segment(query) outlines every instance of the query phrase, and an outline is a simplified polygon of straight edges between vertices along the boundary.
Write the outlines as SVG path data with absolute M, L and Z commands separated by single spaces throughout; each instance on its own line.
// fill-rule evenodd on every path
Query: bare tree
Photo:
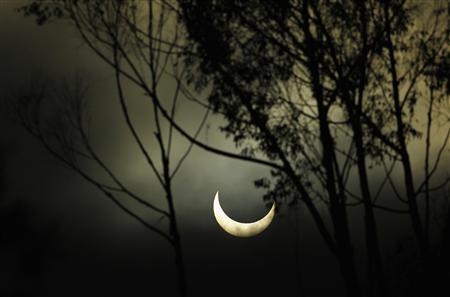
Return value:
M 117 95 L 124 121 L 131 136 L 165 194 L 165 197 L 143 197 L 125 183 L 112 168 L 94 145 L 90 133 L 90 115 L 86 112 L 89 101 L 88 84 L 81 75 L 61 81 L 47 79 L 42 76 L 33 78 L 30 85 L 22 88 L 13 98 L 14 113 L 21 125 L 41 142 L 50 153 L 93 185 L 122 210 L 151 231 L 157 234 L 173 247 L 180 296 L 187 296 L 186 276 L 173 192 L 173 180 L 183 162 L 191 150 L 192 143 L 181 154 L 174 151 L 174 129 L 172 124 L 162 117 L 156 101 L 169 110 L 170 118 L 175 119 L 176 110 L 183 92 L 179 77 L 183 75 L 183 69 L 177 64 L 177 57 L 186 50 L 179 37 L 180 27 L 177 23 L 176 12 L 170 2 L 142 1 L 57 1 L 33 1 L 19 10 L 27 16 L 34 16 L 39 26 L 54 21 L 61 22 L 65 21 L 74 26 L 87 46 L 99 57 L 110 66 L 113 71 Z M 148 113 L 153 122 L 154 133 L 140 134 L 136 126 L 135 115 L 129 111 L 129 96 L 124 85 L 126 80 L 139 88 L 152 103 Z M 154 214 L 154 221 L 150 222 L 131 209 L 127 201 L 133 201 Z M 169 78 L 174 81 L 175 88 L 170 92 L 161 88 L 161 81 Z M 204 124 L 208 114 L 208 109 L 192 137 L 196 138 Z M 153 152 L 145 145 L 149 135 L 157 146 Z M 169 224 L 163 228 L 157 223 L 162 219 Z M 160 207 L 158 200 L 166 201 L 167 207 Z M 94 173 L 91 166 L 95 166 L 101 172 Z

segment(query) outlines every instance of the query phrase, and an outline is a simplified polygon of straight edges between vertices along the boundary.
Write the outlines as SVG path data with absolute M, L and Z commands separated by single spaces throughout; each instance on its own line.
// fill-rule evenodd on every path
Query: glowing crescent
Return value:
M 257 221 L 250 223 L 244 223 L 238 222 L 230 218 L 223 210 L 220 205 L 219 198 L 219 193 L 217 192 L 214 199 L 213 207 L 214 215 L 218 223 L 225 231 L 234 236 L 241 237 L 249 237 L 254 236 L 262 232 L 269 226 L 273 219 L 275 214 L 275 201 L 273 204 L 269 212 L 261 219 Z

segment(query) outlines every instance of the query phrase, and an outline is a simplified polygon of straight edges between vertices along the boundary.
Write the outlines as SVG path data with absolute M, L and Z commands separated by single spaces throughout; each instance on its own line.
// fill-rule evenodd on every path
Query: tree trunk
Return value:
M 356 120 L 353 127 L 357 158 L 358 173 L 359 175 L 361 192 L 364 206 L 365 214 L 364 218 L 365 224 L 365 234 L 368 262 L 368 274 L 369 282 L 373 296 L 387 296 L 387 286 L 384 272 L 382 259 L 380 250 L 379 241 L 376 224 L 372 203 L 372 199 L 369 187 L 362 137 L 361 124 L 359 120 L 359 114 L 353 116 Z
M 404 180 L 406 191 L 408 206 L 412 225 L 418 246 L 423 257 L 425 254 L 427 243 L 426 245 L 423 229 L 419 212 L 417 202 L 414 186 L 412 170 L 408 150 L 407 151 L 406 139 L 404 131 L 405 126 L 402 117 L 402 104 L 400 103 L 399 84 L 396 66 L 396 60 L 394 52 L 394 48 L 391 37 L 391 29 L 389 19 L 389 11 L 388 2 L 385 2 L 384 7 L 384 11 L 386 23 L 386 39 L 387 45 L 391 79 L 392 81 L 392 94 L 394 102 L 395 117 L 397 126 L 397 138 L 399 145 L 399 150 L 404 176 Z
M 183 256 L 181 245 L 181 240 L 178 229 L 175 210 L 173 202 L 173 198 L 170 186 L 170 182 L 168 188 L 166 189 L 168 205 L 169 205 L 170 218 L 170 233 L 172 237 L 173 241 L 172 241 L 174 249 L 175 255 L 175 263 L 177 271 L 178 285 L 179 295 L 182 297 L 187 297 L 187 286 Z
M 367 268 L 369 287 L 369 294 L 373 296 L 388 296 L 388 288 L 383 266 L 383 261 L 380 250 L 379 239 L 377 231 L 376 220 L 374 214 L 367 172 L 366 161 L 366 156 L 363 139 L 362 114 L 362 108 L 366 83 L 366 69 L 368 62 L 367 25 L 366 10 L 366 3 L 363 1 L 358 1 L 361 24 L 361 35 L 362 41 L 360 69 L 359 73 L 360 75 L 358 90 L 358 96 L 355 104 L 348 92 L 346 95 L 348 108 L 353 132 L 353 137 L 356 149 L 358 174 L 359 174 L 360 187 L 364 206 L 365 237 L 367 253 Z
M 345 201 L 345 197 L 343 189 L 337 190 L 336 185 L 337 178 L 334 172 L 334 162 L 336 159 L 333 140 L 329 129 L 328 112 L 328 106 L 325 102 L 323 92 L 319 71 L 320 65 L 320 54 L 317 48 L 315 40 L 310 30 L 308 5 L 307 1 L 304 1 L 301 9 L 304 20 L 302 29 L 305 36 L 306 48 L 305 52 L 307 59 L 306 65 L 310 74 L 313 94 L 317 102 L 317 107 L 319 120 L 320 138 L 322 149 L 322 164 L 325 170 L 326 176 L 326 188 L 329 198 L 330 205 L 329 209 L 335 233 L 337 256 L 347 292 L 349 297 L 357 297 L 361 296 L 361 290 L 356 271 L 353 253 L 353 248 L 351 244 Z

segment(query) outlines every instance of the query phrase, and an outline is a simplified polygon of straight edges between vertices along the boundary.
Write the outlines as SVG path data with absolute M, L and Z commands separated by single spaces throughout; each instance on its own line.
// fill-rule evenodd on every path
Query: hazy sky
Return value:
M 262 192 L 254 189 L 253 180 L 269 173 L 264 167 L 231 160 L 194 148 L 174 182 L 175 205 L 177 210 L 191 296 L 248 296 L 249 292 L 282 296 L 297 289 L 296 246 L 300 255 L 299 266 L 307 291 L 318 296 L 342 291 L 336 263 L 325 248 L 306 211 L 283 210 L 264 233 L 254 238 L 244 239 L 231 237 L 219 228 L 213 217 L 212 204 L 215 192 L 221 190 L 221 202 L 226 212 L 236 219 L 250 221 L 262 217 L 267 211 L 261 198 Z M 159 291 L 154 296 L 169 296 L 176 290 L 172 247 L 126 215 L 91 185 L 56 161 L 42 146 L 19 127 L 11 123 L 3 115 L 0 119 L 1 146 L 6 150 L 6 164 L 8 195 L 19 197 L 34 207 L 36 223 L 56 218 L 60 223 L 62 230 L 61 242 L 66 258 L 53 262 L 46 271 L 42 283 L 44 296 L 153 296 L 152 292 Z M 112 71 L 85 47 L 72 28 L 61 24 L 39 27 L 30 19 L 26 19 L 12 10 L 20 1 L 0 0 L 0 90 L 7 93 L 28 79 L 33 71 L 39 70 L 51 76 L 72 75 L 76 69 L 86 74 L 92 82 L 89 105 L 95 142 L 108 163 L 137 191 L 150 199 L 164 205 L 162 193 L 144 160 L 127 132 L 119 108 Z M 137 91 L 129 88 L 131 112 L 138 120 L 139 131 L 148 136 L 145 141 L 151 148 L 153 132 L 149 123 L 149 102 Z M 199 138 L 211 145 L 229 150 L 234 150 L 234 145 L 216 130 L 221 118 L 210 117 L 210 129 L 201 133 Z M 179 110 L 179 120 L 192 131 L 198 123 L 200 114 L 185 107 Z M 161 226 L 166 226 L 166 222 L 149 212 L 145 217 Z M 395 238 L 394 232 L 403 224 L 397 221 L 390 231 L 381 236 Z M 181 151 L 188 143 L 178 136 L 174 146 Z M 356 248 L 364 244 L 361 236 L 356 235 L 354 241 Z M 381 224 L 389 225 L 391 218 L 387 216 Z M 365 256 L 357 252 L 356 259 L 362 261 Z M 166 91 L 171 92 L 169 82 Z M 296 244 L 295 234 L 300 236 Z M 296 213 L 299 221 L 293 220 Z

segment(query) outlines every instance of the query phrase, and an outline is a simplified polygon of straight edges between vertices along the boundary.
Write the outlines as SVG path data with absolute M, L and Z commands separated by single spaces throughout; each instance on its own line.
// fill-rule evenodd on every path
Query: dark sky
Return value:
M 175 179 L 175 206 L 178 211 L 190 296 L 267 296 L 271 293 L 276 296 L 285 296 L 298 290 L 299 271 L 306 291 L 312 296 L 337 296 L 343 291 L 337 264 L 326 249 L 307 213 L 303 208 L 280 211 L 269 228 L 257 237 L 244 239 L 232 237 L 221 230 L 214 220 L 212 206 L 215 191 L 220 190 L 222 206 L 233 218 L 244 221 L 251 221 L 262 217 L 267 211 L 261 198 L 263 193 L 253 187 L 253 180 L 269 173 L 264 167 L 229 160 L 195 148 Z M 56 161 L 39 143 L 20 128 L 9 121 L 7 114 L 2 113 L 0 120 L 1 144 L 5 159 L 6 195 L 23 201 L 33 210 L 32 223 L 39 228 L 51 220 L 57 220 L 61 231 L 57 239 L 63 257 L 45 262 L 45 268 L 37 282 L 43 296 L 172 296 L 175 291 L 175 268 L 171 246 L 126 215 L 91 185 Z M 93 117 L 93 132 L 97 146 L 111 166 L 119 171 L 122 177 L 139 192 L 153 201 L 162 201 L 162 193 L 134 144 L 130 140 L 120 115 L 112 72 L 84 46 L 72 28 L 61 24 L 39 27 L 13 10 L 21 1 L 0 0 L 0 89 L 3 95 L 20 86 L 36 69 L 51 76 L 69 75 L 78 69 L 92 80 L 90 111 Z M 396 220 L 394 225 L 390 216 L 384 216 L 380 222 L 385 254 L 390 254 L 399 238 L 397 233 L 407 221 Z M 212 145 L 230 150 L 234 149 L 232 142 L 216 131 L 221 119 L 211 116 L 209 132 L 202 133 L 200 138 Z M 130 110 L 138 118 L 141 132 L 148 129 L 146 109 L 149 105 L 139 93 L 130 89 L 135 99 Z M 187 105 L 180 109 L 180 119 L 192 132 L 198 122 L 200 114 Z M 364 255 L 357 249 L 365 244 L 358 232 L 359 215 L 353 214 L 357 263 L 363 263 Z M 151 213 L 143 213 L 146 219 L 162 227 L 167 223 Z M 188 143 L 177 135 L 176 147 L 181 151 Z M 374 172 L 371 180 L 378 181 L 378 175 Z M 2 274 L 9 273 L 1 266 Z M 151 137 L 146 142 L 151 146 Z M 130 206 L 139 211 L 138 206 Z

